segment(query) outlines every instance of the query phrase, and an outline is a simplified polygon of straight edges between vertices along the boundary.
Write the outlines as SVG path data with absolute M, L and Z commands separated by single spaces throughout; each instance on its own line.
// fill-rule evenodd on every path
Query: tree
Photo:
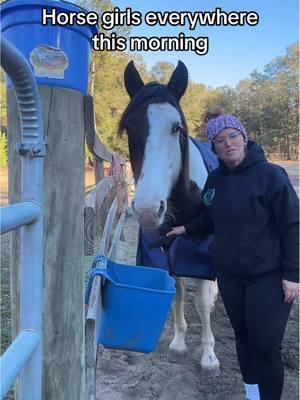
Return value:
M 160 83 L 167 84 L 175 68 L 174 64 L 173 64 L 169 62 L 161 61 L 163 62 L 158 62 L 154 65 L 153 66 L 150 71 L 150 79 L 156 81 Z
M 280 94 L 277 99 L 277 105 L 281 112 L 280 113 L 279 126 L 283 140 L 285 157 L 287 159 L 291 159 L 292 153 L 297 154 L 299 117 L 298 113 L 299 105 L 299 63 L 299 44 L 293 44 L 287 48 L 287 54 L 284 56 L 276 59 L 265 67 L 269 73 L 276 81 L 277 92 Z
M 186 119 L 189 133 L 193 136 L 205 140 L 204 134 L 204 130 L 203 121 L 204 115 L 209 107 L 219 102 L 219 96 L 216 90 L 210 89 L 204 84 L 197 84 L 189 80 L 189 84 L 186 92 L 181 102 L 182 108 L 184 112 Z
M 124 89 L 123 80 L 123 72 L 126 65 L 130 58 L 126 53 L 121 52 L 99 51 L 92 51 L 91 58 L 91 68 L 89 78 L 89 91 L 94 99 L 94 107 L 97 132 L 102 142 L 106 144 L 111 151 L 116 151 L 126 156 L 127 144 L 125 139 L 117 138 L 117 133 L 118 121 L 126 105 L 127 96 Z M 99 16 L 104 12 L 113 10 L 115 6 L 110 0 L 88 0 L 77 2 L 82 6 L 88 9 L 97 12 Z M 127 37 L 130 33 L 130 26 L 117 27 L 113 30 L 117 35 L 121 35 Z M 105 31 L 100 23 L 99 32 L 104 33 L 108 37 L 112 31 Z
M 287 48 L 287 52 L 284 56 L 276 58 L 266 65 L 263 72 L 253 71 L 250 75 L 250 79 L 241 80 L 235 89 L 227 86 L 217 89 L 219 93 L 219 97 L 216 103 L 224 112 L 236 115 L 241 119 L 251 137 L 263 145 L 268 155 L 273 155 L 277 157 L 288 159 L 293 159 L 298 158 L 298 128 L 299 122 L 298 118 L 299 98 L 298 90 L 299 84 L 298 70 L 299 48 L 299 44 L 293 44 Z

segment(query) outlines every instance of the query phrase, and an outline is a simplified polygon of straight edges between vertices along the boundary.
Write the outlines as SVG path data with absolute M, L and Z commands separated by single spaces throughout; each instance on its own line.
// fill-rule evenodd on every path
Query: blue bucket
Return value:
M 55 8 L 59 11 L 70 13 L 69 12 L 87 11 L 78 6 L 71 3 L 61 1 L 41 0 L 9 0 L 1 4 L 1 29 L 4 36 L 21 51 L 31 66 L 37 81 L 38 85 L 45 85 L 73 89 L 81 92 L 87 95 L 90 51 L 91 43 L 91 38 L 97 31 L 97 26 L 81 25 L 52 26 L 49 22 L 46 26 L 41 26 L 42 14 L 42 8 L 47 8 L 48 12 Z M 13 86 L 8 78 L 7 83 L 8 87 Z
M 154 268 L 119 264 L 108 260 L 106 268 L 99 270 L 99 274 L 105 278 L 105 283 L 102 294 L 102 310 L 99 333 L 98 342 L 107 348 L 128 350 L 147 353 L 154 351 L 157 345 L 167 318 L 172 301 L 176 291 L 175 286 L 175 280 L 164 270 Z

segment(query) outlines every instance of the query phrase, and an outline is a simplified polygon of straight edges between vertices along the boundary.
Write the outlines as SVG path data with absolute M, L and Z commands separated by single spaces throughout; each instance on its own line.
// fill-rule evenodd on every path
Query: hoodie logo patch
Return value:
M 212 203 L 212 201 L 215 196 L 215 188 L 211 189 L 208 189 L 205 194 L 203 198 L 204 203 L 206 206 L 210 206 Z

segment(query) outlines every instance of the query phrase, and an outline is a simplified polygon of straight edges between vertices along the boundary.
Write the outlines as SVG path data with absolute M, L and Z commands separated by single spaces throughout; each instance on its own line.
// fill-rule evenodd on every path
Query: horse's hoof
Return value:
M 188 351 L 187 350 L 183 351 L 177 351 L 173 349 L 169 349 L 167 356 L 167 360 L 171 363 L 182 364 L 186 361 L 188 355 Z
M 220 366 L 217 366 L 213 368 L 208 368 L 202 367 L 201 370 L 202 375 L 206 376 L 207 377 L 213 377 L 211 378 L 217 377 L 221 375 L 221 371 Z

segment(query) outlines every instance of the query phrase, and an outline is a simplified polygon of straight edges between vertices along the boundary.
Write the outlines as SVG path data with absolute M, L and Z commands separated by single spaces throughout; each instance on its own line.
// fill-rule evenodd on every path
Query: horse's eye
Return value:
M 177 123 L 173 125 L 172 128 L 172 133 L 175 134 L 180 132 L 181 128 L 180 124 Z

